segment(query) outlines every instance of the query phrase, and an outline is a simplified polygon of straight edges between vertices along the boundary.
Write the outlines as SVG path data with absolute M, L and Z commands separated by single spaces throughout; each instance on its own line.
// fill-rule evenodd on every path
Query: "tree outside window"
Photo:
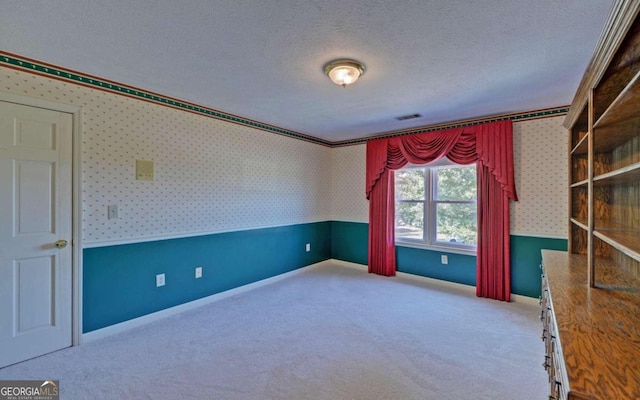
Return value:
M 395 171 L 395 182 L 396 206 L 395 223 L 396 241 L 415 244 L 420 244 L 425 246 L 450 247 L 458 249 L 474 250 L 477 243 L 477 200 L 476 169 L 475 165 L 463 166 L 441 161 L 437 164 L 419 167 L 407 167 L 401 170 Z

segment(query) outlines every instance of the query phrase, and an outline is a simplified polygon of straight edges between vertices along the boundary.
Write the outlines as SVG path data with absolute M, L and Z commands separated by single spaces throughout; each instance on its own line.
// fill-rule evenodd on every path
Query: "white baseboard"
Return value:
M 525 304 L 535 305 L 539 306 L 539 299 L 522 295 L 512 294 L 511 295 L 511 301 L 513 302 Z
M 329 261 L 333 264 L 335 264 L 341 266 L 359 269 L 359 270 L 363 270 L 368 271 L 368 266 L 363 264 L 356 263 L 335 259 L 330 259 Z
M 459 290 L 475 294 L 475 286 L 471 286 L 453 282 L 436 279 L 402 272 L 396 272 L 397 277 L 405 279 L 418 281 L 450 289 Z M 330 261 L 335 264 L 346 267 L 354 268 L 365 271 L 369 270 L 367 265 L 360 264 L 339 260 L 331 259 Z
M 396 276 L 405 279 L 414 280 L 438 286 L 445 288 L 452 289 L 475 294 L 476 288 L 475 286 L 468 285 L 447 281 L 401 272 L 396 272 Z M 538 299 L 526 296 L 511 293 L 511 302 L 537 305 L 539 301 Z M 346 267 L 355 268 L 360 270 L 367 271 L 368 269 L 367 265 L 349 262 L 335 259 L 330 260 L 334 264 Z
M 174 315 L 187 311 L 233 296 L 247 292 L 261 287 L 266 286 L 309 270 L 320 268 L 331 262 L 331 260 L 328 260 L 317 263 L 275 276 L 245 285 L 199 299 L 162 310 L 100 329 L 83 334 L 82 339 L 82 343 L 89 343 L 105 337 L 119 333 Z

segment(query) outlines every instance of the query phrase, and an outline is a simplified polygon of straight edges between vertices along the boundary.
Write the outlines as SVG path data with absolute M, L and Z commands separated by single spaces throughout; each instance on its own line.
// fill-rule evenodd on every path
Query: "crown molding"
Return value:
M 575 95 L 563 124 L 568 129 L 575 124 L 581 113 L 586 103 L 589 96 L 589 92 L 596 87 L 602 78 L 608 66 L 633 23 L 640 10 L 640 1 L 636 0 L 617 0 L 612 6 L 609 15 L 601 33 L 592 57 L 586 69 Z

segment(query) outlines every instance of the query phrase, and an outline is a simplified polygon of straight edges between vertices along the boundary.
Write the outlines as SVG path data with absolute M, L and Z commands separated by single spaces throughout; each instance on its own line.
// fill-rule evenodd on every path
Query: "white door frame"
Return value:
M 72 247 L 72 346 L 79 346 L 82 341 L 82 245 L 81 224 L 82 219 L 81 196 L 81 138 L 81 107 L 53 102 L 4 92 L 0 92 L 0 101 L 46 109 L 71 114 L 73 119 L 72 144 Z

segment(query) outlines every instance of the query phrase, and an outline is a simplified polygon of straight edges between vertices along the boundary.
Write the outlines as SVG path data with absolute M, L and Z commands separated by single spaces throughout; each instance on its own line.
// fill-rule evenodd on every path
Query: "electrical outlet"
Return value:
M 164 286 L 165 284 L 165 274 L 163 273 L 161 274 L 157 274 L 156 277 L 156 286 L 159 287 Z
M 446 255 L 441 255 L 441 263 L 444 264 L 448 264 L 448 256 Z
M 309 242 L 308 244 L 307 242 L 306 247 L 306 252 L 310 252 L 311 247 Z
M 196 267 L 195 270 L 195 278 L 201 278 L 202 276 L 202 267 Z

